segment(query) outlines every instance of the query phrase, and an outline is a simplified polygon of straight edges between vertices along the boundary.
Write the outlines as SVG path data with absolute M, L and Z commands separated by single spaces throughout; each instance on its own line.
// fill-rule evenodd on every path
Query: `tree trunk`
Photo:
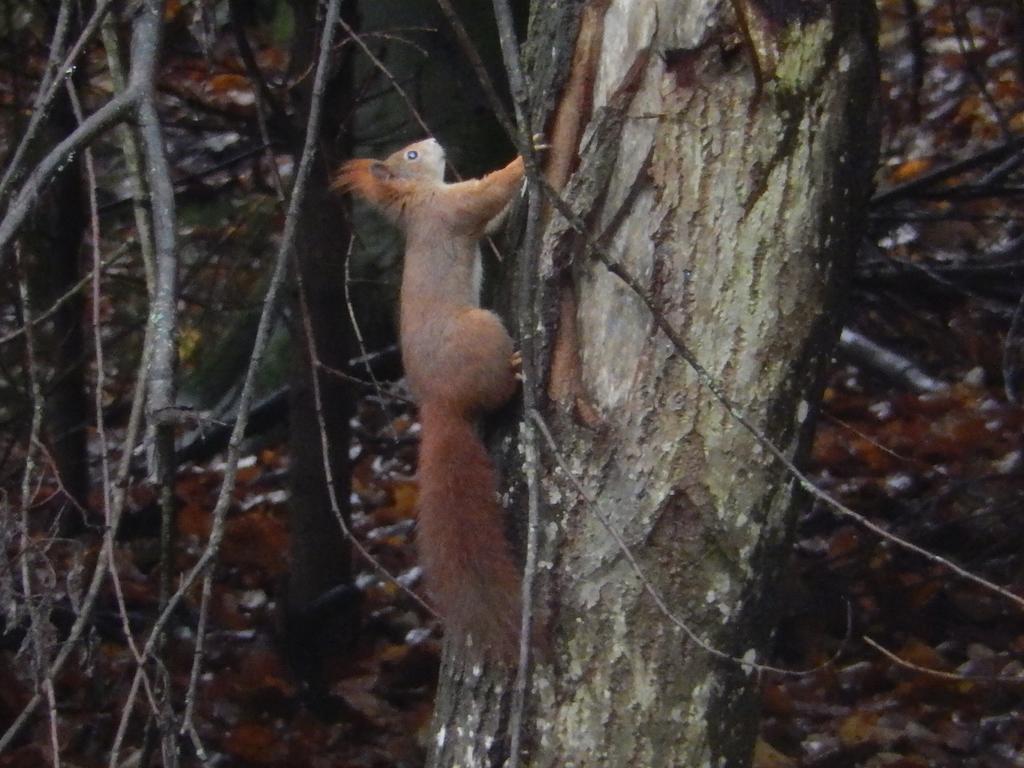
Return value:
M 342 515 L 349 517 L 349 421 L 355 408 L 351 387 L 336 376 L 311 369 L 297 285 L 293 285 L 292 317 L 293 365 L 289 398 L 290 446 L 290 565 L 285 615 L 288 656 L 293 668 L 317 691 L 324 681 L 319 667 L 325 653 L 345 648 L 354 638 L 358 606 L 346 586 L 351 583 L 350 549 L 334 513 L 328 492 L 312 383 L 314 374 L 318 376 L 336 502 Z M 319 361 L 336 370 L 344 370 L 355 353 L 351 328 L 345 306 L 344 261 L 349 232 L 338 198 L 328 191 L 329 169 L 339 161 L 335 153 L 318 155 L 310 183 L 293 266 L 299 271 Z M 308 71 L 318 54 L 315 44 L 323 21 L 317 18 L 317 1 L 293 0 L 296 28 L 291 67 L 296 72 Z M 321 135 L 334 138 L 351 104 L 351 90 L 344 61 L 329 85 Z M 299 155 L 306 110 L 300 108 L 295 155 Z M 308 77 L 301 95 L 307 105 L 312 79 Z
M 84 324 L 85 318 L 83 293 L 79 291 L 67 299 L 53 315 L 52 334 L 41 334 L 41 357 L 53 366 L 53 379 L 49 386 L 45 411 L 48 436 L 56 471 L 66 496 L 58 529 L 61 536 L 71 536 L 81 531 L 85 521 L 76 507 L 88 507 L 89 473 L 87 449 L 87 430 L 89 418 L 89 397 L 85 379 L 86 365 Z M 34 211 L 26 233 L 33 244 L 35 269 L 33 281 L 39 289 L 35 303 L 37 313 L 43 311 L 75 286 L 80 278 L 80 259 L 86 224 L 86 209 L 82 161 L 69 164 L 55 179 Z M 61 90 L 41 131 L 40 147 L 48 149 L 73 131 L 77 124 L 68 95 Z M 76 71 L 74 83 L 80 93 L 84 74 Z M 72 35 L 78 35 L 79 20 L 73 16 Z M 51 24 L 55 23 L 55 9 L 50 7 Z
M 539 563 L 533 602 L 549 644 L 533 659 L 522 733 L 532 766 L 741 766 L 748 765 L 757 728 L 757 674 L 703 651 L 663 614 L 600 515 L 620 534 L 644 575 L 672 611 L 707 644 L 729 656 L 763 663 L 776 612 L 773 589 L 785 560 L 796 510 L 793 479 L 726 410 L 659 326 L 665 322 L 751 422 L 788 456 L 800 461 L 810 434 L 822 367 L 838 332 L 840 301 L 867 200 L 876 141 L 872 118 L 876 82 L 874 14 L 870 4 L 701 0 L 538 4 L 527 47 L 532 91 L 540 96 L 534 112 L 549 137 L 548 177 L 587 227 L 584 239 L 555 211 L 545 218 L 532 305 L 514 308 L 532 334 L 538 370 L 537 398 L 563 462 L 592 503 L 586 503 L 540 436 L 533 438 L 540 455 Z M 470 667 L 447 653 L 437 708 L 431 765 L 492 766 L 508 757 L 511 673 Z M 651 300 L 652 307 L 592 253 L 594 245 Z M 529 242 L 518 263 L 529 263 Z

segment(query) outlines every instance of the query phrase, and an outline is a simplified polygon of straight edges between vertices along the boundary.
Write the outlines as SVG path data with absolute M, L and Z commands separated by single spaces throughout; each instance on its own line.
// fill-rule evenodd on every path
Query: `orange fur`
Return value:
M 401 292 L 401 341 L 403 362 L 410 387 L 419 403 L 423 431 L 418 476 L 420 486 L 418 543 L 428 586 L 452 636 L 471 639 L 491 656 L 509 662 L 515 659 L 519 627 L 520 575 L 505 538 L 494 467 L 476 431 L 476 419 L 510 401 L 518 385 L 512 363 L 513 343 L 497 314 L 479 308 L 478 242 L 489 222 L 501 212 L 521 186 L 524 169 L 521 157 L 481 179 L 449 184 L 443 182 L 444 154 L 436 142 L 429 140 L 404 148 L 383 161 L 354 160 L 342 165 L 333 187 L 362 197 L 394 221 L 405 233 L 406 249 Z
M 376 161 L 364 159 L 355 159 L 347 162 L 340 168 L 331 185 L 332 189 L 342 193 L 355 192 L 386 214 L 391 218 L 395 218 L 393 212 L 399 204 L 402 196 L 397 184 L 384 184 L 374 177 L 371 168 Z

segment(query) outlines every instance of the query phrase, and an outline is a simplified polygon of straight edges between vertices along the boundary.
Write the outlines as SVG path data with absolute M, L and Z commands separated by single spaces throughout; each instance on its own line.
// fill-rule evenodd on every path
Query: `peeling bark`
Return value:
M 876 84 L 874 19 L 870 3 L 821 3 L 816 13 L 764 13 L 766 5 L 706 0 L 612 0 L 604 12 L 589 123 L 578 139 L 578 159 L 564 196 L 608 255 L 650 292 L 665 318 L 757 428 L 798 461 L 806 447 L 820 386 L 820 371 L 839 330 L 839 309 L 868 194 L 876 140 L 871 117 Z M 775 615 L 772 589 L 786 556 L 797 501 L 790 478 L 719 404 L 656 325 L 647 305 L 601 263 L 585 258 L 588 243 L 557 213 L 546 225 L 534 312 L 546 322 L 535 331 L 545 355 L 577 356 L 580 395 L 591 410 L 589 419 L 549 402 L 546 417 L 568 467 L 625 539 L 648 578 L 675 611 L 710 645 L 733 656 L 763 662 Z M 757 727 L 756 678 L 737 664 L 714 660 L 686 639 L 659 611 L 614 541 L 548 456 L 541 471 L 542 511 L 538 607 L 547 620 L 552 647 L 534 666 L 527 713 L 528 764 L 538 766 L 748 766 Z M 500 765 L 505 758 L 508 672 L 470 669 L 449 656 L 436 715 L 432 765 Z M 566 284 L 575 298 L 574 327 L 568 337 L 560 327 Z M 635 87 L 623 88 L 636 63 L 644 65 Z M 536 46 L 532 65 L 543 71 L 543 47 Z

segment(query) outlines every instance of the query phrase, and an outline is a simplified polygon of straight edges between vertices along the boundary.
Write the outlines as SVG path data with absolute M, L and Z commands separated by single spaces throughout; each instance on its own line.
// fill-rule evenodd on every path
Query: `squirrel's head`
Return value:
M 394 153 L 384 160 L 361 159 L 351 160 L 342 165 L 332 183 L 332 188 L 341 192 L 353 192 L 366 200 L 395 222 L 400 222 L 406 207 L 418 192 L 443 182 L 445 166 L 445 152 L 436 139 L 428 139 L 410 145 Z
M 445 167 L 445 152 L 436 139 L 431 138 L 407 146 L 395 152 L 383 161 L 371 166 L 371 172 L 382 181 L 390 180 L 394 178 L 443 182 Z

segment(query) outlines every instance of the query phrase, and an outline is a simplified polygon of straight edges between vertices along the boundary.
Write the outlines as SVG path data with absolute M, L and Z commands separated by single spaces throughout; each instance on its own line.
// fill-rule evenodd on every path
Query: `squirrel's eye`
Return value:
M 418 152 L 415 150 L 408 150 L 405 157 L 409 160 L 416 160 L 418 157 Z

